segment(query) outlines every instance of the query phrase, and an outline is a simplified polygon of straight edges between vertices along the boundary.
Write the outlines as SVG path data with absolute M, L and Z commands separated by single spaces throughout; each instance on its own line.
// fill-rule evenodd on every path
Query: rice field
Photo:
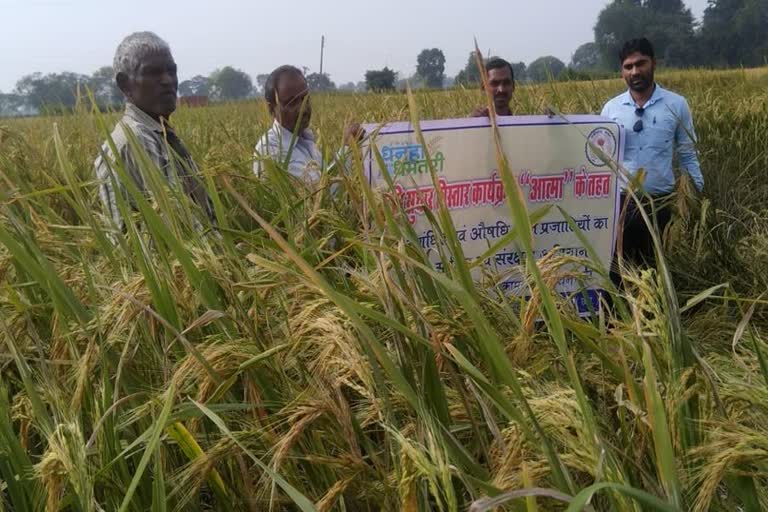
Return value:
M 387 205 L 387 191 L 369 189 L 358 157 L 347 172 L 326 173 L 317 191 L 298 186 L 274 168 L 259 180 L 251 173 L 252 146 L 271 121 L 262 101 L 179 110 L 172 121 L 204 173 L 220 219 L 220 237 L 195 231 L 188 200 L 161 186 L 153 186 L 154 204 L 139 198 L 139 210 L 114 246 L 99 203 L 92 168 L 97 149 L 118 116 L 93 112 L 84 103 L 72 116 L 0 120 L 0 511 L 456 511 L 463 510 L 758 511 L 768 508 L 768 89 L 768 69 L 664 72 L 658 82 L 686 96 L 693 111 L 706 187 L 698 198 L 686 178 L 679 181 L 673 224 L 658 238 L 664 256 L 656 269 L 623 268 L 624 290 L 610 289 L 614 307 L 591 319 L 580 319 L 547 285 L 567 261 L 552 257 L 524 268 L 533 298 L 525 304 L 470 284 L 460 264 L 436 274 L 412 239 L 407 219 Z M 479 90 L 415 92 L 411 109 L 408 95 L 325 95 L 313 97 L 313 126 L 327 155 L 338 150 L 345 122 L 463 117 L 484 100 Z M 540 113 L 548 106 L 564 113 L 598 113 L 605 101 L 623 89 L 617 80 L 519 86 L 514 105 L 516 114 Z M 517 204 L 509 203 L 517 225 L 527 222 Z M 445 229 L 446 218 L 436 213 L 434 223 Z

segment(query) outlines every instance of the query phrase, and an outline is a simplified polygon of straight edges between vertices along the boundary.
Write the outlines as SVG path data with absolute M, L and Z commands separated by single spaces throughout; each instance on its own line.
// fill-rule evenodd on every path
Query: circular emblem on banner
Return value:
M 606 159 L 611 160 L 616 157 L 617 143 L 615 135 L 607 128 L 600 127 L 593 130 L 588 137 L 588 141 L 585 146 L 586 157 L 591 164 L 598 167 L 606 166 L 608 163 Z

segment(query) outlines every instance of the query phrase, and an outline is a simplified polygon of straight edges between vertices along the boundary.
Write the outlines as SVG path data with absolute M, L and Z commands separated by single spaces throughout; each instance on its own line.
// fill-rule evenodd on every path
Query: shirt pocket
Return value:
M 633 124 L 622 117 L 617 115 L 607 115 L 607 117 L 617 124 L 624 132 L 624 144 L 626 149 L 636 149 L 640 144 L 637 135 L 633 130 Z
M 671 149 L 674 143 L 676 128 L 677 130 L 677 120 L 671 116 L 665 116 L 649 117 L 646 127 L 650 136 L 648 142 L 649 146 L 659 149 Z

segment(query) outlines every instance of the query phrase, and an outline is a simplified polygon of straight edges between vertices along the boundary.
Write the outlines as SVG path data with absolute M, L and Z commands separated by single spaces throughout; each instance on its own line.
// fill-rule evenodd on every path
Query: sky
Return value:
M 530 62 L 540 56 L 553 55 L 568 63 L 574 50 L 581 44 L 593 40 L 593 29 L 597 16 L 609 0 L 389 0 L 382 2 L 359 0 L 221 0 L 212 1 L 131 0 L 115 3 L 106 0 L 0 0 L 0 91 L 10 93 L 19 77 L 37 71 L 45 73 L 67 71 L 89 74 L 102 66 L 111 65 L 115 48 L 123 37 L 138 30 L 152 30 L 169 42 L 178 65 L 181 80 L 231 64 L 254 77 L 287 63 L 317 71 L 319 67 L 321 34 L 326 36 L 324 70 L 337 85 L 364 80 L 364 71 L 389 66 L 407 77 L 415 71 L 416 57 L 423 48 L 440 47 L 446 56 L 446 75 L 453 76 L 464 67 L 476 37 L 481 50 L 514 61 Z M 707 0 L 686 0 L 697 19 L 701 19 Z

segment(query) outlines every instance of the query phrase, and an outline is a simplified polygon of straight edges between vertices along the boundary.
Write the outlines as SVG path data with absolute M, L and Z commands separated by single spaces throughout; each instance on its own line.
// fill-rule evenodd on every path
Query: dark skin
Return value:
M 312 109 L 307 82 L 300 73 L 287 72 L 280 75 L 276 85 L 276 105 L 269 104 L 271 114 L 286 130 L 299 133 L 308 128 L 312 114 Z
M 116 82 L 128 101 L 159 122 L 163 119 L 169 119 L 176 108 L 178 86 L 177 67 L 172 55 L 168 52 L 163 51 L 150 54 L 144 58 L 132 76 L 122 73 L 117 73 Z
M 501 68 L 495 68 L 488 71 L 488 77 L 487 90 L 493 98 L 494 108 L 496 115 L 505 116 L 513 115 L 509 105 L 515 89 L 515 85 L 511 70 L 505 66 Z M 472 117 L 487 117 L 489 114 L 489 106 L 480 106 L 472 112 Z
M 650 99 L 655 89 L 655 84 L 654 77 L 656 64 L 656 60 L 639 52 L 636 52 L 626 57 L 622 63 L 622 77 L 627 84 L 631 95 L 639 107 L 643 107 Z
M 300 133 L 309 127 L 312 114 L 312 110 L 309 87 L 305 79 L 301 74 L 293 72 L 286 72 L 281 75 L 276 85 L 277 105 L 269 105 L 270 113 L 285 129 L 293 133 Z M 345 128 L 344 143 L 349 145 L 354 141 L 359 142 L 366 133 L 358 123 L 352 123 Z
M 655 90 L 655 75 L 656 59 L 639 52 L 635 52 L 626 57 L 622 62 L 621 76 L 625 81 L 629 89 L 630 94 L 638 107 L 643 107 L 651 98 Z

